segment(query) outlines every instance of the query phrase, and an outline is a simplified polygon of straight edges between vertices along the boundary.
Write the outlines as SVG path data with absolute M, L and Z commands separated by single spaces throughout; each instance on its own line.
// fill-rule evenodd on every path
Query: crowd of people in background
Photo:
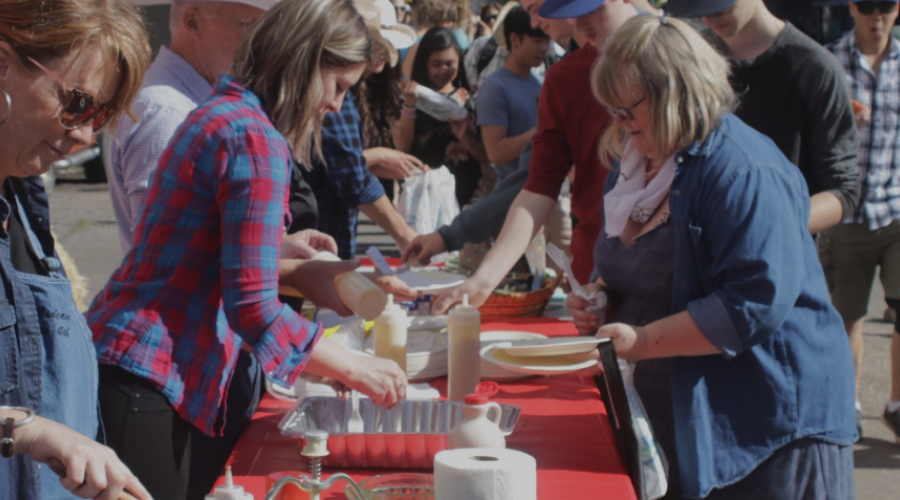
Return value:
M 900 309 L 900 43 L 890 30 L 899 17 L 897 0 L 849 0 L 853 29 L 825 47 L 757 0 L 141 0 L 132 3 L 169 3 L 169 38 L 153 59 L 139 8 L 125 0 L 0 0 L 0 280 L 0 488 L 17 499 L 116 498 L 124 489 L 140 499 L 200 499 L 209 492 L 259 402 L 265 381 L 291 387 L 303 372 L 391 407 L 406 395 L 407 377 L 393 360 L 352 357 L 299 312 L 305 301 L 349 316 L 335 289 L 334 278 L 359 266 L 357 238 L 360 212 L 395 240 L 403 261 L 424 266 L 439 254 L 479 243 L 490 247 L 465 283 L 436 297 L 431 312 L 441 315 L 463 299 L 481 306 L 542 232 L 573 258 L 573 278 L 616 304 L 601 321 L 589 300 L 571 293 L 566 300 L 580 334 L 610 337 L 619 356 L 635 363 L 634 381 L 669 466 L 669 498 L 849 499 L 854 497 L 852 443 L 861 437 L 858 394 L 863 361 L 862 325 L 877 268 L 891 311 Z M 37 175 L 101 131 L 123 260 L 84 315 L 76 309 L 50 233 L 48 203 Z M 462 210 L 452 222 L 419 235 L 397 207 L 410 179 L 444 167 L 454 176 L 450 195 Z M 900 320 L 893 314 L 891 392 L 882 417 L 900 442 Z M 418 294 L 396 277 L 374 273 L 369 279 L 401 301 Z M 434 111 L 433 102 L 447 102 L 459 116 Z M 337 262 L 313 258 L 323 250 L 341 257 Z M 278 291 L 299 290 L 302 300 Z

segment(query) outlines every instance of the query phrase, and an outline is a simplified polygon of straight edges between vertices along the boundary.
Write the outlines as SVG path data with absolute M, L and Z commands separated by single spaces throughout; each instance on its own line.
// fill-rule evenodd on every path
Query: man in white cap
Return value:
M 171 34 L 171 44 L 162 47 L 148 70 L 141 90 L 132 105 L 132 109 L 140 120 L 136 122 L 127 117 L 123 118 L 108 142 L 108 177 L 112 200 L 119 228 L 120 243 L 124 253 L 132 247 L 133 230 L 137 222 L 139 209 L 153 171 L 174 132 L 190 112 L 212 92 L 212 86 L 220 74 L 230 72 L 235 53 L 244 36 L 276 0 L 192 1 L 175 0 L 170 7 L 169 26 Z M 134 0 L 136 4 L 168 3 L 168 0 Z

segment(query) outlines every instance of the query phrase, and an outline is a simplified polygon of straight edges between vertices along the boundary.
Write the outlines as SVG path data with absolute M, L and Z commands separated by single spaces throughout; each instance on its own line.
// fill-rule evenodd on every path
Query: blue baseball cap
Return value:
M 712 15 L 726 10 L 735 4 L 738 0 L 669 0 L 667 4 L 667 11 L 669 15 L 676 17 L 699 17 Z
M 546 0 L 538 11 L 540 16 L 549 19 L 564 19 L 580 17 L 592 12 L 604 4 L 606 0 Z

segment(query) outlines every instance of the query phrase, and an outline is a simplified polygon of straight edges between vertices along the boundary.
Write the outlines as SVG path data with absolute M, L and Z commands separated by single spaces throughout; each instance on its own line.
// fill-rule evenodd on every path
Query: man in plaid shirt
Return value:
M 861 139 L 858 160 L 862 189 L 861 201 L 853 213 L 845 216 L 843 223 L 823 232 L 821 254 L 835 306 L 842 315 L 851 342 L 856 368 L 857 393 L 859 386 L 863 348 L 862 330 L 876 267 L 881 266 L 881 277 L 888 305 L 895 310 L 900 309 L 900 42 L 892 36 L 890 30 L 898 15 L 898 1 L 854 1 L 849 4 L 850 12 L 856 23 L 856 28 L 829 47 L 841 62 L 849 78 Z M 892 344 L 892 379 L 890 400 L 883 414 L 884 421 L 900 441 L 900 331 L 896 322 Z

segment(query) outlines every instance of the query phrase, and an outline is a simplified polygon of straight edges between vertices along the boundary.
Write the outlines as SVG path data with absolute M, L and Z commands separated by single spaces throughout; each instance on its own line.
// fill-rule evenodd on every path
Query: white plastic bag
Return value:
M 640 457 L 642 465 L 642 482 L 644 497 L 650 500 L 655 500 L 665 496 L 668 486 L 667 476 L 668 472 L 668 466 L 664 452 L 655 439 L 645 409 L 634 385 L 634 365 L 620 359 L 618 361 L 628 401 L 634 432 L 638 442 Z
M 460 209 L 455 194 L 455 179 L 451 172 L 444 165 L 439 168 L 428 170 L 424 172 L 417 173 L 405 181 L 398 205 L 398 211 L 404 218 L 409 226 L 413 228 L 418 234 L 429 234 L 434 232 L 442 226 L 450 224 L 459 213 Z

